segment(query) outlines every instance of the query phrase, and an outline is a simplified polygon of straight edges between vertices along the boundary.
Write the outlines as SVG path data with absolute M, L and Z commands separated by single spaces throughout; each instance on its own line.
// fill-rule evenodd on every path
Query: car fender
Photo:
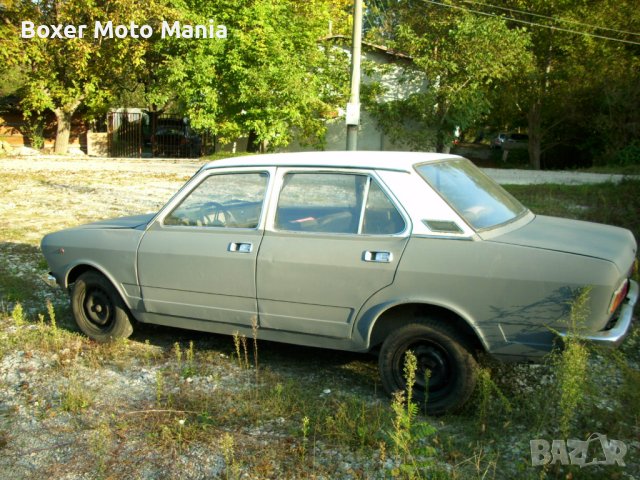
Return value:
M 94 261 L 83 258 L 74 261 L 68 265 L 61 280 L 61 287 L 65 289 L 70 287 L 69 277 L 72 272 L 79 267 L 94 270 L 105 276 L 114 287 L 126 305 L 129 310 L 134 311 L 136 309 L 131 300 L 135 297 L 127 293 L 121 283 L 117 281 L 114 275 L 112 275 L 110 271 L 102 265 Z
M 453 305 L 439 301 L 434 298 L 414 296 L 379 303 L 370 301 L 363 307 L 362 312 L 355 323 L 353 334 L 353 341 L 358 344 L 362 345 L 364 349 L 368 350 L 372 347 L 371 342 L 373 331 L 379 319 L 386 313 L 395 308 L 405 306 L 428 307 L 434 307 L 449 312 L 464 321 L 467 325 L 474 333 L 484 349 L 488 351 L 490 347 L 490 343 L 484 334 L 477 326 L 471 315 L 458 305 Z

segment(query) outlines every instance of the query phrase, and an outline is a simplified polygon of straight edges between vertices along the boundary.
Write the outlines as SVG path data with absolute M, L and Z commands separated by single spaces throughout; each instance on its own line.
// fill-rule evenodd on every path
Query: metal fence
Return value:
M 110 156 L 117 157 L 142 157 L 143 136 L 142 133 L 143 113 L 115 112 L 108 112 L 107 119 L 108 147 Z

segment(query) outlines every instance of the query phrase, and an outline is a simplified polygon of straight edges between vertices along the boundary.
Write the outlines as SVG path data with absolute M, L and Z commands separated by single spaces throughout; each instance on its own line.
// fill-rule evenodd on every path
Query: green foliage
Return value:
M 93 402 L 93 397 L 86 387 L 79 382 L 75 375 L 73 375 L 67 379 L 67 385 L 62 389 L 60 403 L 60 407 L 63 411 L 71 413 L 76 413 L 90 406 Z
M 296 130 L 305 138 L 318 138 L 325 132 L 323 117 L 335 108 L 330 93 L 333 82 L 332 59 L 319 48 L 318 40 L 325 35 L 329 17 L 329 2 L 317 0 L 310 2 L 259 0 L 248 5 L 243 2 L 233 6 L 233 15 L 229 13 L 225 20 L 232 33 L 225 43 L 218 65 L 219 81 L 217 85 L 220 97 L 225 99 L 215 128 L 222 140 L 230 140 L 243 133 L 251 135 L 256 143 L 274 148 L 288 144 Z
M 291 0 L 221 1 L 186 0 L 182 2 L 155 0 L 141 4 L 132 0 L 85 2 L 77 0 L 34 2 L 19 0 L 12 3 L 8 16 L 10 28 L 3 30 L 2 39 L 8 46 L 0 55 L 0 59 L 26 72 L 21 105 L 25 112 L 35 118 L 47 109 L 55 111 L 59 126 L 69 126 L 70 117 L 81 106 L 86 107 L 88 116 L 101 115 L 111 106 L 149 106 L 153 112 L 176 111 L 189 117 L 194 129 L 209 129 L 223 142 L 233 140 L 241 135 L 250 135 L 255 146 L 274 148 L 288 144 L 295 133 L 307 142 L 319 144 L 325 129 L 325 122 L 346 99 L 344 88 L 347 65 L 327 49 L 320 48 L 319 41 L 326 36 L 330 20 L 335 31 L 344 33 L 347 29 L 348 2 L 323 0 L 300 2 Z M 151 39 L 95 39 L 89 33 L 82 39 L 20 39 L 21 20 L 30 20 L 37 24 L 93 24 L 98 21 L 152 26 L 156 33 Z M 227 27 L 227 40 L 211 39 L 160 38 L 159 33 L 162 18 L 193 25 L 208 24 L 210 18 Z
M 20 68 L 26 76 L 21 105 L 27 116 L 38 115 L 48 109 L 55 113 L 58 121 L 58 132 L 56 140 L 56 152 L 64 153 L 68 142 L 71 117 L 82 104 L 92 111 L 102 111 L 124 86 L 125 80 L 144 73 L 144 58 L 151 43 L 128 37 L 123 39 L 96 39 L 90 34 L 72 40 L 44 38 L 21 39 L 21 21 L 31 21 L 36 25 L 81 24 L 94 25 L 95 21 L 120 23 L 154 24 L 170 12 L 176 17 L 181 18 L 175 11 L 171 11 L 162 1 L 151 0 L 142 4 L 132 0 L 86 2 L 77 0 L 32 2 L 28 0 L 17 0 L 11 4 L 6 14 L 8 23 L 3 28 L 3 43 L 7 47 L 0 50 L 0 60 L 8 65 Z
M 433 437 L 437 430 L 426 421 L 416 421 L 419 409 L 418 405 L 412 401 L 417 369 L 417 357 L 409 350 L 405 355 L 404 373 L 406 382 L 406 400 L 404 391 L 394 392 L 391 408 L 395 414 L 392 422 L 393 428 L 388 434 L 398 467 L 393 470 L 392 475 L 407 478 L 423 478 L 424 474 L 431 473 L 427 478 L 432 478 L 436 474 L 434 457 L 436 453 L 435 449 L 429 442 L 429 437 Z
M 629 1 L 598 0 L 586 3 L 579 0 L 509 0 L 501 6 L 517 9 L 521 12 L 511 12 L 509 16 L 520 22 L 531 22 L 533 17 L 522 12 L 534 12 L 549 18 L 539 17 L 535 22 L 545 26 L 532 26 L 526 30 L 531 40 L 527 50 L 531 59 L 527 67 L 510 82 L 502 83 L 492 100 L 496 103 L 495 116 L 487 120 L 498 128 L 527 126 L 530 142 L 530 162 L 534 168 L 541 168 L 543 156 L 547 156 L 544 167 L 563 167 L 568 155 L 559 153 L 569 148 L 573 157 L 580 155 L 582 164 L 611 162 L 618 150 L 625 147 L 637 137 L 638 110 L 634 107 L 640 98 L 639 67 L 637 50 L 634 46 L 590 36 L 599 35 L 635 41 L 635 37 L 618 32 L 636 32 L 640 23 L 640 13 L 635 2 Z M 566 28 L 584 33 L 584 35 L 558 30 L 554 27 Z M 563 21 L 550 21 L 552 17 Z M 594 28 L 589 25 L 596 25 L 602 28 Z
M 600 223 L 620 226 L 631 230 L 636 238 L 640 238 L 640 217 L 637 212 L 640 211 L 640 181 L 628 179 L 616 184 L 611 183 L 575 186 L 559 185 L 548 185 L 508 186 L 507 189 L 535 213 L 540 214 L 572 218 Z
M 455 128 L 467 129 L 482 118 L 490 110 L 489 95 L 497 82 L 509 80 L 524 67 L 527 61 L 528 36 L 518 29 L 509 28 L 503 19 L 450 11 L 436 6 L 419 3 L 410 3 L 398 8 L 398 20 L 395 29 L 393 46 L 411 55 L 415 65 L 423 74 L 428 82 L 427 91 L 413 94 L 407 98 L 384 104 L 378 102 L 379 96 L 367 105 L 381 125 L 384 131 L 394 140 L 405 140 L 416 149 L 441 151 L 452 141 Z
M 478 374 L 478 393 L 479 401 L 477 405 L 477 414 L 481 433 L 485 433 L 490 416 L 501 413 L 505 413 L 509 414 L 512 410 L 511 402 L 492 378 L 491 371 L 487 368 L 480 368 Z M 499 401 L 496 406 L 496 399 Z
M 590 288 L 584 288 L 572 302 L 569 321 L 569 335 L 564 338 L 564 347 L 555 366 L 557 372 L 558 382 L 557 387 L 559 391 L 559 429 L 565 438 L 569 437 L 571 424 L 585 396 L 585 381 L 587 374 L 589 351 L 584 340 L 579 336 L 588 315 Z
M 640 142 L 635 140 L 634 142 L 624 147 L 618 151 L 615 155 L 612 163 L 623 166 L 640 165 Z
M 25 321 L 23 308 L 21 304 L 20 303 L 16 303 L 12 311 L 12 318 L 14 323 L 16 327 L 20 327 L 24 325 Z

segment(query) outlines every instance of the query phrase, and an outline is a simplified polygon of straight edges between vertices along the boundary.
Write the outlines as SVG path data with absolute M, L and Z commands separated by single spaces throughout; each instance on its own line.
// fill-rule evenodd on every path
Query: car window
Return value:
M 222 174 L 210 175 L 193 190 L 164 220 L 164 225 L 237 228 L 257 228 L 262 211 L 269 174 L 262 172 L 254 173 Z
M 358 234 L 392 234 L 404 230 L 405 223 L 398 211 L 374 180 L 362 174 L 322 173 L 308 173 L 290 173 L 285 175 L 276 211 L 275 228 L 281 230 L 329 233 Z
M 405 230 L 405 221 L 396 208 L 381 188 L 375 181 L 371 181 L 369 188 L 364 216 L 363 224 L 361 232 L 365 234 L 395 234 Z
M 495 227 L 513 220 L 527 211 L 525 207 L 495 182 L 466 159 L 456 159 L 442 162 L 428 163 L 416 166 L 417 171 L 471 226 L 477 229 L 486 229 Z

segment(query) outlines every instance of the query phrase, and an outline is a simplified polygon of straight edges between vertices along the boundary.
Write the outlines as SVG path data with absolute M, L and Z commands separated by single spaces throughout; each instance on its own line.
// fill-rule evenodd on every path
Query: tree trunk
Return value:
M 62 106 L 53 110 L 56 117 L 57 125 L 56 139 L 55 142 L 54 153 L 59 154 L 66 154 L 68 150 L 71 128 L 71 122 L 73 115 L 83 100 L 84 96 L 78 98 L 71 103 Z
M 247 143 L 247 147 L 246 151 L 250 153 L 258 153 L 260 150 L 260 142 L 258 141 L 257 132 L 254 130 L 250 130 Z
M 71 122 L 72 114 L 62 109 L 55 109 L 54 112 L 56 116 L 57 124 L 57 129 L 55 143 L 54 153 L 59 154 L 67 154 L 71 130 Z
M 541 113 L 541 104 L 539 100 L 535 100 L 528 114 L 528 131 L 529 137 L 528 150 L 530 163 L 533 169 L 537 170 L 541 170 L 541 148 L 542 136 Z

